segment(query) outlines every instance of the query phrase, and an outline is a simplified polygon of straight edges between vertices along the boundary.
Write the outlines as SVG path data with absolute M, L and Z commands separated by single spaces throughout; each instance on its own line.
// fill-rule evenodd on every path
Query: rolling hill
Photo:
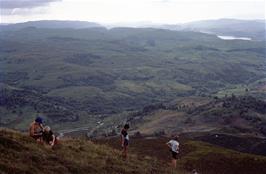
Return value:
M 219 35 L 234 36 L 243 37 L 247 37 L 251 38 L 255 40 L 265 40 L 265 27 L 266 25 L 265 20 L 247 20 L 227 19 L 221 19 L 217 20 L 209 20 L 192 22 L 184 24 L 183 27 L 189 30 L 208 32 L 213 33 Z
M 179 134 L 189 139 L 202 141 L 241 152 L 265 155 L 265 146 L 266 142 L 265 135 L 265 122 L 266 124 L 265 111 L 266 105 L 265 101 L 248 96 L 228 96 L 230 97 L 222 98 L 190 97 L 180 98 L 174 102 L 163 104 L 147 106 L 142 110 L 137 112 L 133 112 L 129 114 L 117 116 L 111 119 L 107 118 L 102 122 L 106 123 L 87 136 L 111 136 L 118 135 L 121 126 L 126 122 L 131 123 L 131 127 L 132 135 L 141 135 L 143 136 L 152 135 L 156 137 L 164 136 L 174 134 Z
M 81 21 L 71 21 L 53 20 L 43 20 L 39 21 L 32 21 L 20 23 L 12 24 L 1 25 L 0 28 L 0 30 L 8 30 L 6 31 L 15 30 L 20 30 L 24 28 L 52 28 L 56 29 L 65 28 L 79 29 L 86 28 L 91 28 L 104 27 L 99 24 L 91 22 Z
M 234 93 L 238 95 L 244 95 L 247 89 L 251 95 L 262 98 L 265 94 L 265 42 L 242 41 L 238 40 L 232 41 L 219 40 L 216 36 L 188 31 L 175 31 L 147 28 L 143 29 L 133 28 L 116 28 L 109 30 L 102 28 L 70 29 L 46 28 L 24 28 L 16 31 L 9 30 L 0 32 L 0 76 L 1 90 L 0 125 L 2 126 L 20 129 L 25 129 L 34 117 L 38 114 L 43 116 L 48 124 L 52 125 L 58 130 L 85 126 L 89 129 L 95 127 L 97 122 L 101 121 L 105 118 L 141 109 L 148 105 L 167 102 L 180 97 L 224 95 Z
M 144 108 L 142 111 L 132 114 L 128 117 L 128 121 L 136 124 L 140 132 L 151 134 L 160 131 L 171 132 L 175 130 L 177 132 L 209 132 L 213 131 L 217 133 L 231 133 L 235 135 L 240 135 L 242 134 L 254 136 L 265 137 L 265 124 L 266 120 L 265 116 L 266 112 L 266 105 L 265 101 L 256 99 L 256 98 L 248 96 L 228 96 L 230 97 L 212 99 L 208 98 L 186 98 L 169 105 L 156 105 Z
M 198 21 L 194 21 L 185 23 L 171 24 L 156 24 L 148 22 L 144 23 L 140 22 L 141 23 L 121 24 L 115 25 L 110 27 L 121 26 L 119 27 L 124 26 L 142 28 L 151 28 L 164 29 L 178 31 L 192 31 L 212 34 L 214 35 L 229 36 L 246 38 L 258 41 L 265 41 L 265 30 L 266 24 L 265 20 L 261 19 L 255 20 L 246 20 L 236 19 L 224 18 L 222 19 L 204 20 Z

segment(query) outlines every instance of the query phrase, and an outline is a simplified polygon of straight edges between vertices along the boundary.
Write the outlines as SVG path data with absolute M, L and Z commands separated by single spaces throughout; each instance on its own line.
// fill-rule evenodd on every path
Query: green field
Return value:
M 0 122 L 1 126 L 24 129 L 35 115 L 40 114 L 46 118 L 47 123 L 52 125 L 59 129 L 64 124 L 72 127 L 89 125 L 95 128 L 96 122 L 106 117 L 130 111 L 139 110 L 148 105 L 167 102 L 183 97 L 198 96 L 221 96 L 234 94 L 239 95 L 244 95 L 247 87 L 252 96 L 261 97 L 266 95 L 263 86 L 265 82 L 265 43 L 261 41 L 244 41 L 238 40 L 230 41 L 222 40 L 213 35 L 187 31 L 174 31 L 148 28 L 144 29 L 124 28 L 116 28 L 108 30 L 104 28 L 80 29 L 46 29 L 30 27 L 19 30 L 0 31 L 0 77 L 1 89 Z

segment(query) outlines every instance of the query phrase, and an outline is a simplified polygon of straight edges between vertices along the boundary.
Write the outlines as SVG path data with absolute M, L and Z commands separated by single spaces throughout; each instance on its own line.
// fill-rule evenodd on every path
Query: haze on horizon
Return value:
M 14 23 L 38 20 L 73 20 L 88 21 L 108 24 L 113 23 L 127 23 L 142 22 L 172 24 L 201 20 L 225 18 L 248 19 L 265 19 L 265 0 L 0 0 L 1 19 L 1 23 Z

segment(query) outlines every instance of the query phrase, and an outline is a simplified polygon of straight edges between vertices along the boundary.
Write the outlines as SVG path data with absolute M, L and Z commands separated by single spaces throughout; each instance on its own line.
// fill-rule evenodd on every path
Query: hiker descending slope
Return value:
M 43 119 L 41 117 L 37 117 L 34 122 L 32 122 L 30 126 L 29 131 L 30 136 L 36 140 L 36 141 L 40 142 L 42 141 L 43 125 Z
M 173 140 L 172 138 L 169 142 L 166 143 L 167 145 L 170 149 L 172 156 L 172 167 L 175 168 L 176 168 L 176 163 L 178 156 L 179 151 L 179 147 L 178 136 L 173 136 Z
M 123 129 L 121 131 L 121 145 L 123 149 L 122 150 L 122 155 L 126 160 L 127 158 L 127 154 L 129 142 L 129 137 L 128 132 L 127 132 L 129 128 L 129 124 L 125 124 Z

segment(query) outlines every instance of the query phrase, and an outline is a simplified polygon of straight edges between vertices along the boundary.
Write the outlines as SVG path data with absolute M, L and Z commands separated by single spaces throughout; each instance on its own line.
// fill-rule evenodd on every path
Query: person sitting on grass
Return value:
M 121 140 L 122 152 L 122 156 L 126 159 L 127 159 L 127 155 L 129 142 L 129 137 L 128 132 L 127 132 L 129 128 L 129 124 L 125 124 L 123 129 L 121 131 Z
M 41 117 L 37 117 L 34 122 L 32 122 L 30 126 L 29 131 L 30 136 L 36 140 L 38 142 L 42 142 L 43 125 L 43 119 Z
M 45 126 L 44 131 L 42 135 L 42 136 L 44 143 L 45 143 L 52 147 L 52 149 L 57 142 L 57 139 L 53 132 L 52 132 L 50 127 L 49 126 Z
M 173 136 L 174 138 L 170 140 L 170 141 L 166 143 L 167 145 L 170 149 L 172 156 L 172 167 L 175 168 L 176 168 L 176 164 L 178 156 L 179 151 L 179 147 L 178 136 Z

